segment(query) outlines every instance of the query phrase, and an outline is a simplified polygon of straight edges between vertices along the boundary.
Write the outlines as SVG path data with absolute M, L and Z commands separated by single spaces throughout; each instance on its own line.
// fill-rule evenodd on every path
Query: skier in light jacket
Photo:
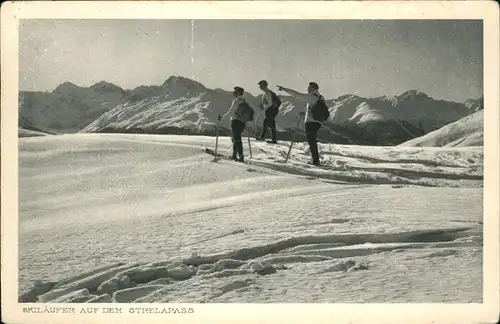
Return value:
M 307 89 L 307 95 L 294 90 L 280 86 L 277 86 L 278 90 L 283 91 L 302 101 L 306 102 L 305 119 L 305 125 L 306 135 L 312 157 L 310 164 L 316 165 L 320 165 L 319 153 L 317 143 L 317 134 L 322 125 L 322 122 L 314 119 L 311 110 L 312 108 L 318 101 L 322 97 L 319 91 L 319 85 L 315 82 L 310 82 Z
M 244 90 L 243 88 L 236 86 L 233 92 L 234 99 L 228 111 L 223 115 L 218 116 L 219 121 L 223 120 L 226 116 L 231 115 L 231 126 L 233 147 L 233 151 L 231 159 L 241 162 L 244 162 L 242 139 L 242 134 L 244 130 L 246 125 L 246 121 L 243 115 L 243 104 L 248 102 L 243 98 Z

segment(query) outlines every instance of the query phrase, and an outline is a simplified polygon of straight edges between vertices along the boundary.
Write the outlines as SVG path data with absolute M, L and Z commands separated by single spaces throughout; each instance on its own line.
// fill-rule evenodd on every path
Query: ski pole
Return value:
M 248 142 L 249 150 L 249 155 L 251 159 L 252 157 L 251 142 L 249 133 L 251 133 L 247 130 L 245 131 Z
M 217 119 L 216 126 L 216 138 L 215 149 L 214 162 L 218 161 L 217 160 L 217 153 L 218 143 L 218 139 L 219 123 L 220 116 L 219 114 Z
M 255 132 L 256 126 L 260 116 L 260 109 L 257 114 L 257 118 L 255 120 L 253 125 L 251 134 L 254 136 L 255 136 Z
M 295 136 L 295 132 L 292 132 L 292 136 L 291 141 L 287 155 L 285 161 L 286 164 L 288 160 L 291 152 L 292 146 L 294 142 Z M 302 118 L 301 117 L 299 113 L 299 116 L 298 121 L 296 126 L 297 130 L 299 126 Z
M 251 142 L 250 137 L 247 132 L 247 136 L 249 148 L 249 155 L 251 159 L 252 157 Z

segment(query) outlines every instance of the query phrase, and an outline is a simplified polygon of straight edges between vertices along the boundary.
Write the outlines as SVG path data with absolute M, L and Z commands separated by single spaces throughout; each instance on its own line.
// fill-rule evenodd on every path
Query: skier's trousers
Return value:
M 307 141 L 308 142 L 312 158 L 313 163 L 318 163 L 319 165 L 320 158 L 319 160 L 319 155 L 317 141 L 317 134 L 321 126 L 321 124 L 316 122 L 306 122 L 305 125 Z
M 262 132 L 260 137 L 262 140 L 265 139 L 267 133 L 267 129 L 270 128 L 271 129 L 272 139 L 273 142 L 276 142 L 276 125 L 275 118 L 278 111 L 278 108 L 275 107 L 271 107 L 266 109 L 265 114 L 265 118 L 263 122 L 263 127 Z
M 234 119 L 231 122 L 232 137 L 233 147 L 233 157 L 236 157 L 237 152 L 239 156 L 238 157 L 243 158 L 242 134 L 245 128 L 245 123 L 241 121 Z

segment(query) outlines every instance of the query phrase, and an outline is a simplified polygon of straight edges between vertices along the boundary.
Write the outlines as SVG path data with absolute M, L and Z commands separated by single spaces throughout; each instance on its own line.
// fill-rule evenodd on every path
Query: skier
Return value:
M 305 125 L 306 135 L 312 157 L 312 161 L 308 163 L 316 166 L 320 165 L 319 153 L 317 143 L 317 134 L 323 123 L 329 116 L 328 107 L 327 107 L 323 97 L 319 92 L 319 85 L 315 82 L 310 82 L 307 89 L 307 94 L 303 94 L 291 89 L 280 86 L 277 86 L 278 90 L 286 92 L 298 99 L 306 102 Z M 315 108 L 319 106 L 319 110 Z
M 232 102 L 230 109 L 223 115 L 219 115 L 218 118 L 219 121 L 223 120 L 227 115 L 231 114 L 231 127 L 232 133 L 233 151 L 231 159 L 241 162 L 244 162 L 243 149 L 242 138 L 242 134 L 245 128 L 247 121 L 253 120 L 253 110 L 243 97 L 244 91 L 243 87 L 236 86 L 234 88 L 233 95 L 235 98 Z
M 263 123 L 263 129 L 261 135 L 256 140 L 265 140 L 268 128 L 272 129 L 271 130 L 271 141 L 268 141 L 268 143 L 276 144 L 276 125 L 275 118 L 278 113 L 281 102 L 277 95 L 268 88 L 268 82 L 265 80 L 261 80 L 258 84 L 260 89 L 263 91 L 261 110 L 265 110 L 265 117 Z

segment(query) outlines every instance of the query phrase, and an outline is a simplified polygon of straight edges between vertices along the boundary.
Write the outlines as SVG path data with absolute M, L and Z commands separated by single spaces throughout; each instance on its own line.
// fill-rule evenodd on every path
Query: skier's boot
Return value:
M 320 164 L 321 166 L 320 161 L 308 161 L 310 162 L 306 162 L 311 165 L 320 166 Z
M 237 151 L 239 158 L 237 159 L 236 160 L 240 162 L 244 162 L 243 150 L 243 146 L 241 141 L 240 140 L 237 144 Z

